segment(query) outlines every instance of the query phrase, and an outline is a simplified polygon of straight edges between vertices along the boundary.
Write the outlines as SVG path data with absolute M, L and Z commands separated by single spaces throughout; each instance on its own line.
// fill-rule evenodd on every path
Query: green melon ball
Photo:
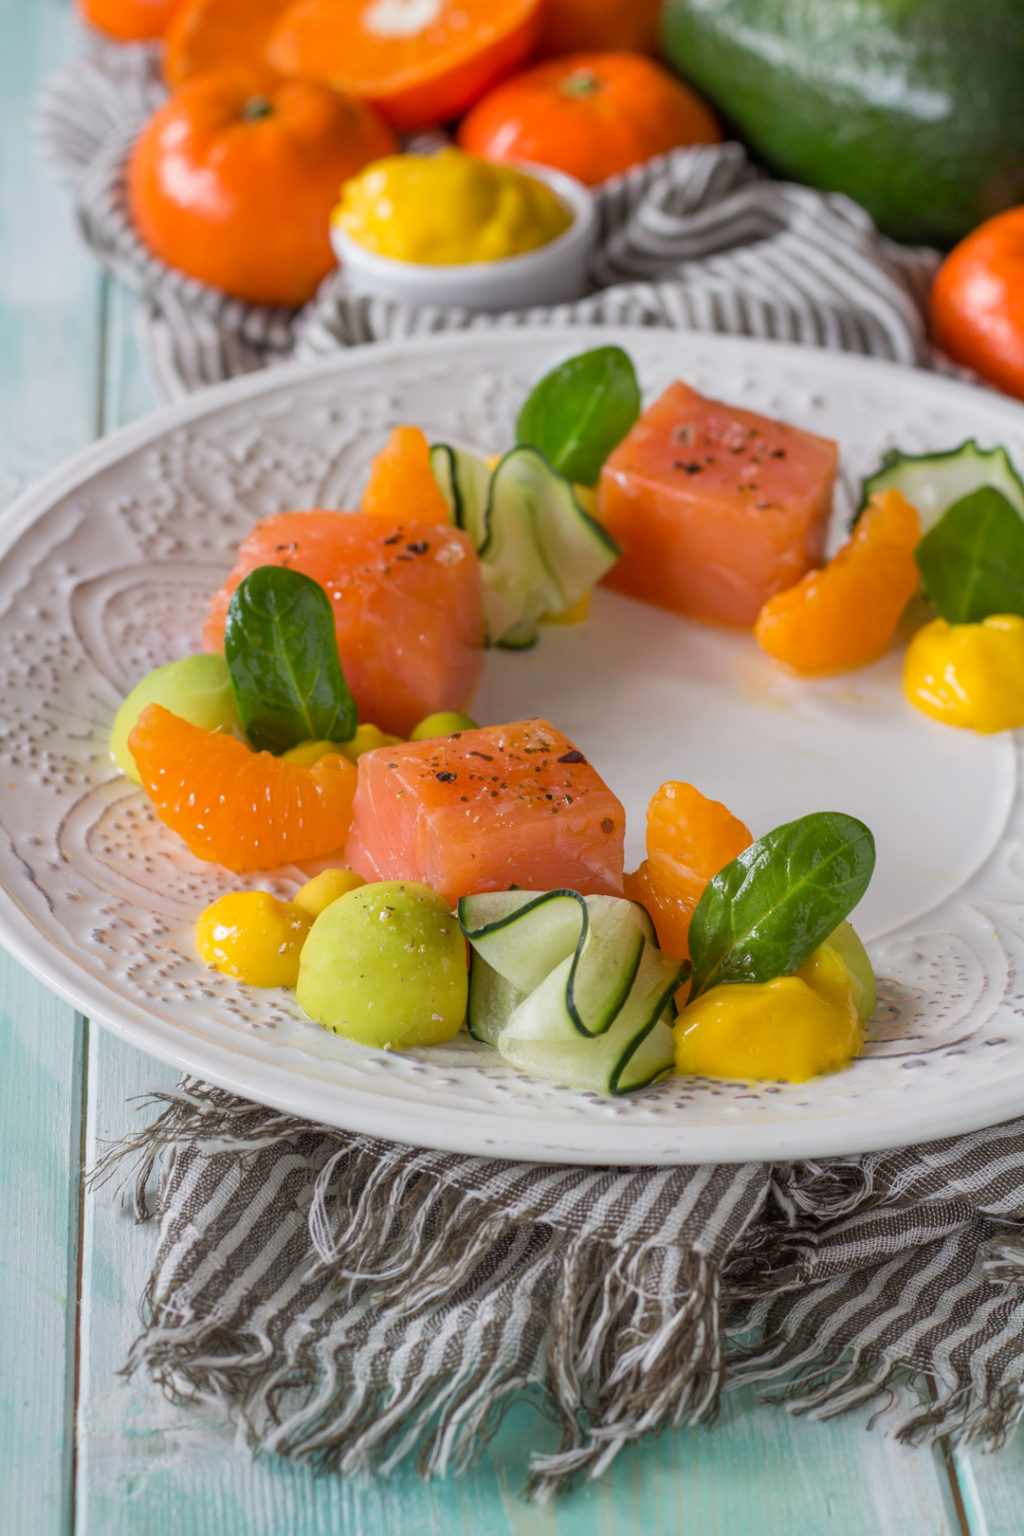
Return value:
M 458 1033 L 466 1015 L 468 994 L 465 940 L 448 903 L 427 885 L 408 882 L 380 882 L 362 886 L 334 900 L 314 922 L 302 950 L 296 996 L 299 1005 L 310 1018 L 349 1040 L 374 1048 L 399 1050 L 445 1043 Z
M 478 729 L 478 724 L 471 716 L 456 712 L 439 712 L 427 716 L 416 725 L 408 738 L 412 741 L 418 741 L 438 738 L 459 732 Z
M 221 653 L 201 653 L 161 666 L 145 676 L 124 700 L 115 717 L 110 740 L 110 756 L 122 772 L 137 784 L 142 782 L 128 746 L 128 738 L 143 710 L 150 704 L 160 704 L 176 715 L 203 729 L 224 731 L 243 736 L 225 659 Z
M 862 1023 L 866 1022 L 874 1012 L 877 1000 L 875 978 L 872 965 L 862 942 L 851 923 L 844 921 L 829 936 L 825 943 L 837 952 L 853 981 L 855 1007 Z

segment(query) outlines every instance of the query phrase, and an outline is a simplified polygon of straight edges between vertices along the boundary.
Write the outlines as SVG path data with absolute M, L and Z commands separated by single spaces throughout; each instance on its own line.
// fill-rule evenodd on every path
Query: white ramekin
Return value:
M 330 235 L 350 292 L 389 299 L 413 305 L 453 306 L 482 311 L 499 311 L 570 302 L 581 297 L 586 290 L 588 265 L 598 230 L 593 198 L 587 188 L 575 178 L 546 166 L 517 163 L 516 167 L 549 186 L 572 213 L 572 222 L 562 234 L 549 243 L 525 254 L 481 262 L 441 265 L 407 262 L 368 251 L 333 222 Z

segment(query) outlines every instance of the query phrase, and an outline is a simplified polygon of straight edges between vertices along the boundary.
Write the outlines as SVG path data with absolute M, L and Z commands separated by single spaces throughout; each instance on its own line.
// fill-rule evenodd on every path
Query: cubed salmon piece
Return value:
M 676 382 L 645 412 L 605 464 L 599 486 L 599 516 L 621 546 L 624 554 L 606 579 L 608 585 L 643 600 L 706 621 L 734 626 L 751 627 L 766 599 L 796 583 L 822 560 L 838 463 L 838 445 L 785 423 L 703 397 L 683 382 Z
M 368 880 L 407 880 L 427 883 L 454 903 L 462 895 L 515 887 L 543 891 L 567 887 L 585 894 L 623 894 L 624 807 L 584 756 L 565 735 L 543 719 L 533 719 L 457 733 L 447 737 L 377 749 L 362 755 L 346 857 L 351 867 Z
M 241 580 L 257 566 L 276 565 L 295 569 L 320 583 L 332 602 L 340 661 L 362 720 L 404 737 L 430 713 L 467 710 L 482 669 L 484 629 L 479 561 L 469 536 L 453 526 L 396 523 L 368 514 L 315 510 L 280 513 L 258 522 L 243 541 L 232 573 L 212 600 L 203 635 L 207 650 L 221 650 L 230 597 Z

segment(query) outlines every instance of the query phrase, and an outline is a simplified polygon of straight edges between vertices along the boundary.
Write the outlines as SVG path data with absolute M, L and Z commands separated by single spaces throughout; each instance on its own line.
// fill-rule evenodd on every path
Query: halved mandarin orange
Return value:
M 248 71 L 274 75 L 265 53 L 272 28 L 290 0 L 181 0 L 166 31 L 162 66 L 165 79 L 173 88 L 197 75 L 229 68 L 244 68 Z
M 858 521 L 849 540 L 823 569 L 810 571 L 800 582 L 770 598 L 763 606 L 753 627 L 756 640 L 769 655 L 802 675 L 828 674 L 853 669 L 880 658 L 889 648 L 902 615 L 917 589 L 919 575 L 913 553 L 921 535 L 919 515 L 898 490 L 887 490 L 874 497 Z
M 179 834 L 197 858 L 218 863 L 233 871 L 268 869 L 329 854 L 341 849 L 347 839 L 358 771 L 341 753 L 323 757 L 310 766 L 288 762 L 267 752 L 254 752 L 239 740 L 194 726 L 156 703 L 145 708 L 128 740 L 145 789 L 160 819 Z
M 526 62 L 539 36 L 544 0 L 296 0 L 283 14 L 271 37 L 268 58 L 284 74 L 324 81 L 375 106 L 394 127 L 405 130 L 421 128 L 458 117 L 493 85 Z
M 130 42 L 155 40 L 164 34 L 180 0 L 76 0 L 78 12 L 87 23 L 120 42 Z
M 690 919 L 708 881 L 752 842 L 749 829 L 722 804 L 706 797 L 688 783 L 671 781 L 664 783 L 649 801 L 647 816 L 647 857 L 635 873 L 625 875 L 625 894 L 645 907 L 654 923 L 660 945 L 670 955 L 687 958 Z
M 446 523 L 451 522 L 448 505 L 431 470 L 429 443 L 420 428 L 404 425 L 394 428 L 385 447 L 373 460 L 369 480 L 361 503 L 363 512 L 405 524 L 413 522 Z

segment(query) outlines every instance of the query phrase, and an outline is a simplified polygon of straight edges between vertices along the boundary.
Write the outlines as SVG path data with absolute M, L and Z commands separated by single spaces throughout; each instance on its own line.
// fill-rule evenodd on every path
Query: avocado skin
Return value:
M 842 191 L 864 205 L 884 232 L 900 240 L 949 246 L 993 213 L 1024 200 L 1024 0 L 665 0 L 661 16 L 662 51 L 670 66 L 708 97 L 757 157 L 776 172 L 825 190 Z

